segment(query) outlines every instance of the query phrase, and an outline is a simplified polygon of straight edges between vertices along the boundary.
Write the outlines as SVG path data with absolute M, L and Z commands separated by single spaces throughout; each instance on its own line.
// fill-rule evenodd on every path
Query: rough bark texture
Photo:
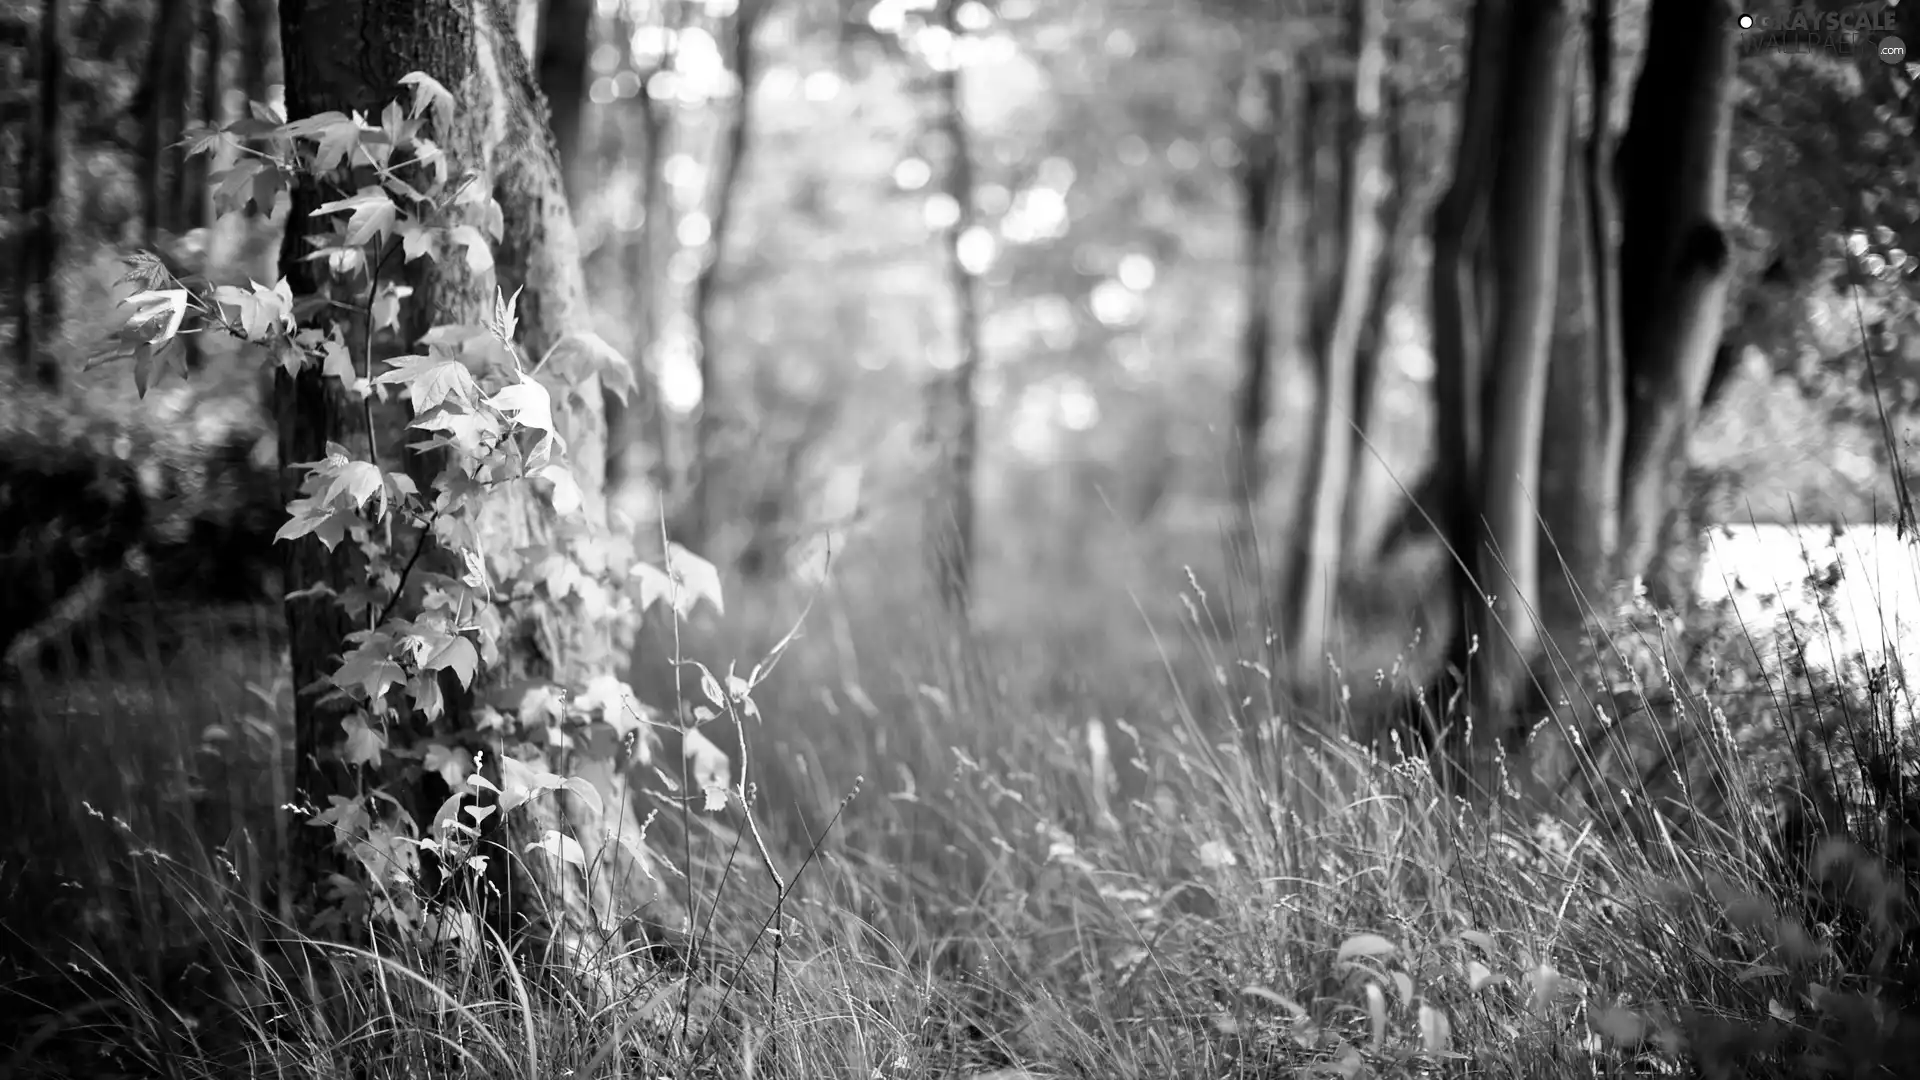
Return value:
M 770 0 L 746 0 L 732 20 L 732 68 L 739 87 L 736 106 L 727 121 L 716 180 L 709 202 L 710 237 L 694 287 L 693 314 L 702 391 L 690 457 L 691 481 L 684 542 L 705 551 L 714 526 L 713 469 L 709 468 L 723 403 L 713 322 L 727 235 L 733 219 L 734 203 L 751 136 L 752 94 L 757 75 L 753 36 Z
M 1358 350 L 1379 270 L 1378 175 L 1384 165 L 1384 139 L 1381 131 L 1384 16 L 1378 0 L 1354 0 L 1351 10 L 1352 49 L 1356 60 L 1346 112 L 1349 120 L 1335 145 L 1345 147 L 1347 157 L 1338 170 L 1339 203 L 1332 209 L 1336 225 L 1328 239 L 1327 269 L 1335 270 L 1337 286 L 1324 313 L 1316 313 L 1313 345 L 1320 389 L 1316 410 L 1305 510 L 1297 525 L 1305 540 L 1295 551 L 1286 593 L 1290 607 L 1289 645 L 1296 661 L 1311 668 L 1322 662 L 1342 565 L 1344 527 L 1354 456 Z
M 60 371 L 50 348 L 61 333 L 62 315 L 57 276 L 61 250 L 60 193 L 66 156 L 63 112 L 66 58 L 64 19 L 66 0 L 48 0 L 43 9 L 34 62 L 38 84 L 38 98 L 31 128 L 26 133 L 26 161 L 22 205 L 28 222 L 18 280 L 21 286 L 17 348 L 20 371 L 48 389 L 59 385 Z
M 937 75 L 941 127 L 949 153 L 944 187 L 960 211 L 945 236 L 954 306 L 955 362 L 950 370 L 936 374 L 928 390 L 928 413 L 925 432 L 932 462 L 926 524 L 933 573 L 941 603 L 950 614 L 965 616 L 971 595 L 975 541 L 974 470 L 978 439 L 978 418 L 974 400 L 974 385 L 981 358 L 978 281 L 961 260 L 961 240 L 974 225 L 974 174 L 963 102 L 961 70 L 956 66 Z M 940 11 L 942 25 L 956 37 L 962 32 L 956 15 L 960 0 L 942 0 Z
M 463 107 L 456 120 L 430 133 L 449 156 L 452 175 L 474 170 L 501 207 L 505 233 L 496 248 L 497 281 L 452 258 L 417 276 L 412 328 L 483 321 L 498 288 L 509 295 L 523 286 L 518 309 L 523 351 L 536 360 L 547 356 L 585 315 L 584 282 L 554 147 L 512 14 L 496 0 L 284 0 L 281 7 L 290 117 L 331 109 L 375 110 L 398 93 L 400 76 L 419 69 L 442 81 Z M 530 804 L 533 813 L 509 815 L 506 844 L 529 892 L 514 896 L 515 914 L 532 920 L 544 940 L 588 944 L 656 899 L 659 888 L 644 862 L 634 799 L 614 748 L 575 750 L 567 760 L 535 764 L 589 778 L 607 811 L 599 818 L 571 794 Z M 503 641 L 504 669 L 485 676 L 492 686 L 531 676 L 578 689 L 589 677 L 614 671 L 620 658 L 603 620 L 552 620 L 530 606 L 515 606 Z M 605 527 L 605 503 L 600 496 L 604 447 L 597 379 L 576 369 L 563 348 L 540 369 L 587 504 L 587 527 Z M 353 443 L 362 413 L 311 372 L 293 380 L 281 374 L 276 390 L 283 463 L 313 460 L 328 439 Z M 319 801 L 349 778 L 327 759 L 340 738 L 339 713 L 305 692 L 298 698 L 299 782 L 308 798 Z M 327 671 L 347 625 L 332 604 L 312 600 L 288 602 L 297 683 L 306 688 Z M 501 501 L 489 522 L 489 554 L 510 559 L 518 548 L 559 538 L 550 514 L 528 497 Z M 311 538 L 288 545 L 288 593 L 318 585 L 343 586 L 355 570 L 342 555 L 330 556 Z M 324 288 L 304 254 L 309 211 L 322 195 L 312 183 L 299 186 L 281 260 L 297 294 Z M 530 840 L 563 820 L 586 853 L 590 881 L 544 857 L 520 855 Z M 314 865 L 329 865 L 331 855 L 307 851 Z

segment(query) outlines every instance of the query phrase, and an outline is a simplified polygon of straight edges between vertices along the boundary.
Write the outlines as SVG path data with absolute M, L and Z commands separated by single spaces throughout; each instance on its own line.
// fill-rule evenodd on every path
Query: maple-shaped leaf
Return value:
M 351 214 L 346 232 L 345 243 L 357 246 L 366 244 L 377 236 L 384 238 L 390 235 L 398 218 L 398 210 L 385 190 L 376 186 L 369 186 L 346 198 L 325 203 L 312 213 L 316 217 L 328 214 L 347 212 Z
M 351 355 L 345 343 L 334 337 L 329 337 L 318 346 L 322 359 L 321 369 L 324 376 L 338 379 L 345 385 L 352 388 L 358 388 L 361 381 L 352 361 Z
M 552 484 L 551 501 L 555 512 L 562 516 L 570 516 L 582 508 L 584 500 L 583 493 L 571 470 L 561 464 L 550 464 L 538 470 L 534 475 L 538 478 L 546 480 Z
M 499 801 L 500 810 L 505 813 L 547 792 L 557 790 L 565 784 L 564 778 L 532 764 L 509 756 L 501 756 L 502 780 Z
M 357 510 L 376 495 L 380 495 L 383 513 L 386 495 L 383 475 L 377 466 L 371 462 L 361 461 L 350 461 L 339 467 L 323 496 L 324 501 L 331 503 L 342 499 L 349 500 L 350 505 Z
M 422 225 L 415 221 L 410 220 L 399 225 L 405 262 L 411 262 L 423 257 L 433 258 L 437 256 L 439 241 L 438 231 Z
M 138 328 L 149 343 L 158 344 L 171 339 L 179 330 L 185 315 L 190 296 L 185 288 L 142 291 L 129 296 L 121 303 L 134 309 L 127 321 L 127 327 Z
M 405 678 L 405 672 L 386 653 L 387 642 L 381 635 L 376 635 L 348 653 L 343 659 L 342 666 L 329 678 L 337 687 L 359 689 L 368 700 L 376 700 Z
M 399 81 L 404 86 L 411 87 L 413 92 L 412 101 L 407 114 L 416 119 L 431 108 L 434 112 L 434 119 L 441 124 L 452 119 L 455 106 L 453 95 L 438 81 L 424 72 L 414 71 L 402 76 Z
M 470 271 L 475 274 L 482 274 L 492 270 L 494 259 L 489 241 L 475 226 L 462 224 L 448 230 L 448 240 L 452 243 L 464 246 L 466 263 Z
M 518 383 L 505 387 L 488 400 L 488 404 L 511 417 L 522 427 L 552 433 L 554 429 L 550 396 L 545 388 L 529 376 L 522 374 Z
M 426 413 L 450 399 L 462 405 L 470 405 L 479 395 L 479 389 L 468 369 L 457 360 L 416 355 L 395 357 L 390 361 L 391 367 L 374 379 L 375 383 L 405 386 L 417 416 Z
M 383 734 L 370 728 L 361 714 L 356 713 L 345 718 L 342 723 L 346 733 L 343 751 L 348 762 L 355 765 L 377 765 L 386 746 L 386 740 Z
M 691 552 L 677 542 L 670 542 L 667 550 L 666 567 L 676 586 L 673 603 L 677 613 L 683 618 L 690 614 L 700 599 L 706 599 L 718 614 L 725 614 L 719 573 L 713 564 Z
M 434 742 L 426 747 L 423 764 L 427 770 L 439 774 L 449 788 L 457 792 L 473 770 L 473 756 L 466 748 Z
M 319 134 L 315 155 L 314 168 L 318 173 L 328 173 L 339 167 L 360 143 L 362 133 L 360 124 L 355 119 L 342 117 L 339 121 L 327 125 Z
M 472 642 L 464 636 L 454 635 L 431 654 L 423 666 L 429 670 L 452 670 L 462 686 L 467 687 L 471 685 L 479 660 L 478 654 Z

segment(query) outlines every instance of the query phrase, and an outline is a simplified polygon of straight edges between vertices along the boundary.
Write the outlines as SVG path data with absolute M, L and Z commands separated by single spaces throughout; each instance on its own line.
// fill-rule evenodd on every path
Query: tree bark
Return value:
M 1569 12 L 1563 0 L 1535 0 L 1516 9 L 1513 23 L 1511 84 L 1504 127 L 1507 133 L 1493 194 L 1499 210 L 1490 221 L 1498 279 L 1494 336 L 1488 356 L 1488 404 L 1479 487 L 1484 531 L 1475 562 L 1481 587 L 1495 598 L 1492 604 L 1472 604 L 1480 652 L 1473 695 L 1476 723 L 1488 739 L 1505 736 L 1504 719 L 1524 690 L 1540 646 L 1537 593 L 1539 575 L 1537 509 L 1544 410 L 1559 262 L 1559 224 L 1564 178 L 1572 52 Z
M 1377 411 L 1381 365 L 1387 342 L 1389 317 L 1394 306 L 1401 269 L 1423 217 L 1415 208 L 1414 178 L 1407 151 L 1402 102 L 1395 88 L 1383 87 L 1384 172 L 1389 186 L 1379 205 L 1379 231 L 1384 241 L 1356 354 L 1354 380 L 1354 424 L 1351 469 L 1341 530 L 1347 546 L 1349 563 L 1361 563 L 1366 557 L 1358 546 L 1362 541 L 1365 483 L 1378 448 L 1370 443 L 1373 419 Z M 1388 43 L 1387 68 L 1392 70 L 1396 56 Z
M 34 61 L 39 93 L 32 126 L 25 132 L 26 167 L 22 179 L 24 212 L 28 222 L 20 267 L 19 330 L 16 345 L 20 370 L 36 383 L 51 390 L 60 384 L 60 371 L 51 348 L 61 333 L 62 311 L 57 277 L 62 244 L 61 217 L 61 190 L 65 169 L 65 0 L 45 0 Z
M 745 0 L 732 20 L 732 69 L 739 86 L 737 104 L 727 122 L 717 179 L 709 200 L 710 237 L 694 286 L 693 317 L 702 390 L 690 459 L 692 482 L 689 494 L 687 542 L 703 549 L 709 544 L 714 523 L 713 469 L 708 468 L 719 420 L 721 398 L 713 319 L 725 242 L 733 217 L 735 198 L 751 138 L 752 94 L 757 75 L 753 37 L 770 0 Z
M 1729 0 L 1654 0 L 1649 13 L 1646 57 L 1634 93 L 1631 123 L 1620 150 L 1623 228 L 1620 253 L 1620 328 L 1628 385 L 1626 449 L 1621 486 L 1619 577 L 1641 576 L 1655 558 L 1684 467 L 1688 439 L 1703 399 L 1722 331 L 1731 257 L 1722 227 L 1731 136 L 1735 15 Z
M 1350 12 L 1354 66 L 1345 137 L 1348 158 L 1340 169 L 1338 227 L 1330 241 L 1329 269 L 1337 269 L 1337 289 L 1324 319 L 1316 318 L 1314 347 L 1320 382 L 1306 511 L 1298 527 L 1306 542 L 1296 548 L 1286 595 L 1291 609 L 1288 639 L 1297 663 L 1317 666 L 1322 660 L 1342 566 L 1342 536 L 1353 469 L 1358 349 L 1364 324 L 1374 299 L 1374 277 L 1379 270 L 1380 242 L 1377 214 L 1377 180 L 1383 164 L 1382 105 L 1384 15 L 1378 0 L 1354 0 Z
M 176 145 L 184 132 L 192 70 L 191 65 L 195 23 L 189 16 L 188 0 L 158 0 L 146 68 L 134 108 L 142 123 L 140 145 L 143 227 L 150 247 L 158 230 L 173 233 L 180 231 L 178 195 L 183 186 L 183 160 Z
M 958 64 L 937 74 L 940 120 L 949 155 L 945 179 L 946 194 L 954 200 L 959 211 L 945 238 L 954 306 L 954 365 L 949 372 L 936 374 L 928 390 L 928 413 L 925 436 L 932 451 L 933 467 L 926 524 L 933 574 L 941 602 L 948 613 L 965 619 L 971 598 L 975 544 L 974 472 L 978 438 L 978 420 L 973 388 L 981 361 L 978 282 L 962 260 L 962 241 L 974 224 L 974 174 L 963 102 L 962 74 Z M 941 0 L 940 23 L 957 41 L 963 32 L 956 16 L 960 0 Z
M 521 344 L 531 358 L 556 357 L 540 367 L 586 503 L 587 528 L 604 530 L 604 435 L 597 378 L 567 361 L 560 339 L 585 316 L 584 282 L 554 146 L 512 13 L 498 0 L 282 0 L 289 115 L 298 118 L 329 109 L 375 111 L 400 92 L 400 76 L 419 69 L 441 81 L 463 107 L 457 118 L 431 132 L 456 176 L 471 169 L 498 202 L 504 223 L 494 275 L 474 274 L 461 259 L 446 259 L 418 277 L 412 316 L 439 325 L 484 322 L 497 292 L 521 290 L 518 310 Z M 588 778 L 601 796 L 604 815 L 564 791 L 505 822 L 508 852 L 495 859 L 524 873 L 526 889 L 512 896 L 516 916 L 531 921 L 542 939 L 578 950 L 602 941 L 607 927 L 627 923 L 663 892 L 648 867 L 618 747 L 596 748 L 585 742 L 556 762 L 534 755 L 535 765 Z M 534 677 L 578 689 L 593 676 L 614 672 L 622 658 L 606 621 L 541 609 L 517 598 L 507 615 L 502 664 L 484 678 L 490 687 Z M 338 763 L 339 709 L 321 703 L 309 688 L 327 671 L 347 627 L 336 606 L 322 601 L 288 601 L 297 685 L 303 688 L 296 710 L 301 788 L 315 802 L 352 780 Z M 281 374 L 276 389 L 284 464 L 312 460 L 326 441 L 364 440 L 361 411 L 308 371 L 295 380 Z M 499 500 L 485 524 L 495 577 L 509 579 L 521 549 L 562 543 L 549 514 L 528 495 Z M 289 545 L 287 588 L 294 597 L 315 586 L 341 587 L 355 579 L 345 557 L 305 538 Z M 327 287 L 306 259 L 309 212 L 321 195 L 310 182 L 297 186 L 281 263 L 297 294 Z M 564 824 L 584 850 L 591 877 L 546 857 L 520 855 L 532 839 Z M 330 865 L 331 853 L 307 851 L 314 865 Z M 481 206 L 454 209 L 478 225 Z
M 277 41 L 276 12 L 273 0 L 238 0 L 240 59 L 240 82 L 249 103 L 266 103 L 270 96 L 270 87 L 276 80 L 275 62 L 279 57 L 280 50 Z

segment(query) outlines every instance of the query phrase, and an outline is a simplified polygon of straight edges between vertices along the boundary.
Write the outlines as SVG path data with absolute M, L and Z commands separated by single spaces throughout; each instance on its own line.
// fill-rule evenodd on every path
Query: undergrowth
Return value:
M 1758 633 L 1705 613 L 1686 626 L 1630 601 L 1609 614 L 1582 685 L 1632 684 L 1664 745 L 1665 774 L 1608 745 L 1606 710 L 1570 710 L 1542 725 L 1525 768 L 1576 797 L 1552 815 L 1524 797 L 1473 808 L 1440 792 L 1428 767 L 1332 734 L 1335 725 L 1228 675 L 1264 666 L 1208 633 L 1162 634 L 1164 665 L 1082 673 L 1125 710 L 1080 710 L 1017 629 L 985 630 L 958 668 L 929 626 L 920 670 L 903 661 L 901 613 L 852 586 L 830 588 L 758 701 L 766 721 L 749 736 L 756 814 L 790 889 L 783 898 L 753 852 L 738 806 L 686 818 L 663 789 L 651 833 L 674 890 L 693 897 L 690 942 L 626 965 L 620 985 L 542 967 L 455 904 L 431 908 L 435 933 L 348 947 L 301 934 L 275 897 L 285 847 L 288 696 L 276 657 L 207 631 L 205 647 L 159 664 L 130 656 L 66 681 L 33 673 L 6 689 L 5 868 L 10 1076 L 925 1076 L 1897 1075 L 1915 1049 L 1910 756 L 1881 734 L 1893 672 L 1865 686 L 1761 663 L 1735 646 Z M 687 628 L 689 650 L 743 648 L 772 635 L 798 602 L 765 596 L 761 627 Z M 1189 621 L 1205 621 L 1220 598 L 1189 596 Z

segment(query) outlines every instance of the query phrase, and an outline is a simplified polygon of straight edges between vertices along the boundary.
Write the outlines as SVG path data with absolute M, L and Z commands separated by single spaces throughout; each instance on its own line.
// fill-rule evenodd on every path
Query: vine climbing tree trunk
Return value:
M 521 484 L 491 507 L 485 535 L 488 574 L 504 582 L 519 576 L 534 553 L 573 552 L 582 562 L 622 558 L 609 544 L 604 496 L 605 434 L 598 377 L 578 336 L 586 312 L 584 280 L 554 144 L 514 14 L 499 0 L 282 0 L 289 117 L 358 109 L 372 115 L 401 92 L 401 76 L 419 70 L 440 81 L 460 104 L 452 120 L 437 118 L 430 132 L 454 176 L 469 175 L 490 198 L 454 200 L 446 226 L 498 224 L 492 271 L 460 258 L 442 258 L 412 277 L 414 309 L 435 326 L 493 324 L 496 301 L 518 293 L 518 343 L 548 392 L 584 503 L 583 517 L 563 524 Z M 538 768 L 584 778 L 597 799 L 567 790 L 508 815 L 498 863 L 516 868 L 513 919 L 576 962 L 639 921 L 678 923 L 647 856 L 620 741 L 594 738 L 564 751 L 519 745 L 516 756 Z M 287 587 L 298 695 L 299 787 L 316 804 L 350 778 L 340 764 L 341 717 L 313 688 L 331 666 L 349 625 L 323 594 L 354 584 L 354 565 L 307 537 L 289 544 Z M 524 691 L 553 683 L 576 692 L 616 671 L 625 657 L 612 618 L 562 603 L 561 598 L 522 591 L 502 598 L 502 655 L 475 693 L 505 711 L 524 707 Z M 369 442 L 365 410 L 341 397 L 338 382 L 307 371 L 276 383 L 283 466 L 324 456 L 326 442 Z M 364 280 L 323 278 L 306 254 L 307 219 L 326 193 L 306 182 L 297 189 L 281 264 L 296 292 L 369 285 Z M 581 864 L 521 853 L 552 829 L 574 838 L 585 854 Z M 406 345 L 424 329 L 417 314 Z M 330 855 L 307 852 L 324 866 Z

